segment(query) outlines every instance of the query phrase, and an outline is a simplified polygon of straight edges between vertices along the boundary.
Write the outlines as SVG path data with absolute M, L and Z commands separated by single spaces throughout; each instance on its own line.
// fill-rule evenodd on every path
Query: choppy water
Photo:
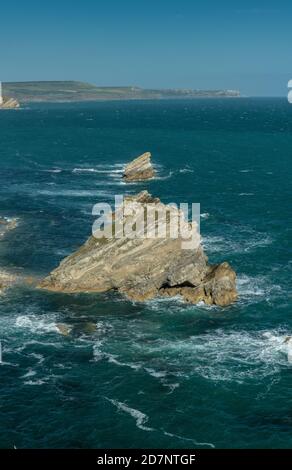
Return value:
M 19 218 L 18 227 L 0 240 L 0 267 L 20 274 L 43 276 L 86 240 L 91 231 L 93 203 L 113 200 L 113 194 L 134 193 L 145 188 L 166 202 L 201 202 L 201 227 L 205 248 L 211 262 L 229 261 L 238 273 L 239 303 L 223 310 L 213 307 L 184 305 L 179 299 L 151 301 L 145 304 L 128 302 L 116 294 L 90 295 L 66 295 L 43 292 L 21 286 L 14 287 L 0 297 L 0 337 L 4 342 L 4 365 L 0 366 L 0 447 L 170 447 L 226 447 L 292 447 L 292 366 L 287 359 L 287 347 L 283 342 L 286 335 L 292 334 L 291 269 L 291 187 L 292 107 L 283 100 L 234 99 L 175 102 L 143 102 L 67 105 L 35 105 L 17 112 L 0 112 L 0 216 Z M 158 178 L 148 183 L 126 185 L 120 180 L 123 164 L 144 151 L 151 151 L 158 168 Z M 56 323 L 67 324 L 71 330 L 69 337 L 61 336 Z

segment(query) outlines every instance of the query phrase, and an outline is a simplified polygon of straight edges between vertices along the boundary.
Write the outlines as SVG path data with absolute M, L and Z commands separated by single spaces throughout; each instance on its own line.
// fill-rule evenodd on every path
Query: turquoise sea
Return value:
M 1 111 L 0 116 L 0 216 L 18 218 L 18 227 L 0 239 L 0 268 L 23 275 L 43 277 L 90 236 L 93 219 L 90 211 L 96 202 L 112 202 L 115 194 L 136 193 L 144 188 L 165 202 L 199 202 L 201 206 L 201 231 L 206 252 L 211 262 L 229 261 L 238 274 L 239 302 L 227 308 L 186 305 L 178 299 L 131 303 L 116 293 L 67 295 L 44 292 L 25 285 L 14 286 L 0 297 L 0 339 L 3 343 L 3 363 L 0 367 L 0 448 L 142 448 L 292 448 L 292 364 L 288 362 L 286 336 L 292 335 L 291 248 L 292 106 L 284 99 L 194 100 L 193 101 L 119 102 L 76 104 L 34 104 L 18 111 Z M 151 151 L 159 176 L 151 182 L 126 185 L 121 181 L 122 165 L 145 151 Z M 72 329 L 68 337 L 61 336 L 56 323 L 66 324 Z

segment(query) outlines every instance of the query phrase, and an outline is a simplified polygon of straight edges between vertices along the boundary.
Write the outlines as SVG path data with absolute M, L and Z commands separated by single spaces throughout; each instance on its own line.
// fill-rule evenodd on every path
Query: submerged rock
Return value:
M 96 332 L 97 328 L 96 324 L 92 322 L 86 322 L 86 323 L 81 325 L 80 329 L 86 334 L 92 334 Z
M 0 238 L 4 236 L 7 232 L 13 230 L 17 227 L 18 223 L 18 219 L 16 218 L 6 218 L 8 217 L 2 218 L 0 216 Z
M 63 260 L 59 266 L 39 284 L 40 288 L 56 291 L 71 293 L 78 292 L 105 292 L 111 290 L 117 290 L 122 293 L 128 298 L 137 301 L 144 301 L 160 295 L 180 295 L 188 302 L 195 303 L 202 301 L 207 303 L 225 306 L 237 299 L 236 285 L 236 275 L 227 262 L 214 266 L 208 264 L 207 258 L 200 243 L 200 238 L 195 228 L 194 232 L 198 242 L 193 249 L 185 249 L 184 244 L 185 239 L 181 235 L 177 238 L 163 237 L 139 238 L 96 238 L 92 235 L 79 250 Z M 133 211 L 141 217 L 145 218 L 145 208 L 152 204 L 158 210 L 167 209 L 166 227 L 168 231 L 170 217 L 177 216 L 183 229 L 192 227 L 190 223 L 184 220 L 182 213 L 176 208 L 167 207 L 157 198 L 153 198 L 146 190 L 135 196 L 125 198 L 124 206 L 125 212 L 129 215 Z M 152 225 L 144 226 L 143 231 L 152 234 L 157 230 L 157 221 Z M 135 224 L 131 216 L 125 216 L 125 224 Z M 114 232 L 117 226 L 112 226 Z
M 16 282 L 17 278 L 18 277 L 14 275 L 2 270 L 0 270 L 0 293 L 1 295 L 4 291 L 6 289 L 10 287 Z
M 70 333 L 72 329 L 70 326 L 62 323 L 57 323 L 56 326 L 60 334 L 62 334 L 64 336 L 68 336 Z
M 123 179 L 128 182 L 140 181 L 150 179 L 155 176 L 155 171 L 151 163 L 151 152 L 147 152 L 135 159 L 126 166 L 124 172 Z
M 75 325 L 71 325 L 63 323 L 58 323 L 57 322 L 56 327 L 59 333 L 65 336 L 74 335 L 72 336 L 79 335 L 79 336 L 82 334 L 91 335 L 95 333 L 97 329 L 96 324 L 95 324 L 91 322 L 86 322 L 79 324 Z

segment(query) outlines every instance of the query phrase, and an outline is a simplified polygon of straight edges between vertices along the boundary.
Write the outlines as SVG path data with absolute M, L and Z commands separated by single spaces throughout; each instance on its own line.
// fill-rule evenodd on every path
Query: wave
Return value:
M 100 172 L 100 171 L 94 168 L 74 168 L 72 171 L 72 173 L 96 173 Z
M 215 305 L 206 305 L 203 301 L 196 304 L 192 304 L 188 303 L 179 295 L 171 297 L 157 297 L 153 299 L 142 302 L 149 309 L 160 312 L 161 311 L 165 312 L 167 310 L 168 315 L 177 315 L 178 312 L 190 312 L 190 314 L 194 314 L 195 310 L 198 313 L 201 309 L 213 311 L 220 311 L 222 308 Z M 132 301 L 133 305 L 138 304 L 137 302 L 133 302 Z
M 111 335 L 106 334 L 103 340 L 98 345 L 98 360 L 103 359 L 122 367 L 126 366 L 141 374 L 145 373 L 157 380 L 172 393 L 181 385 L 183 380 L 188 379 L 193 376 L 199 376 L 207 380 L 218 382 L 235 382 L 241 384 L 251 381 L 260 383 L 264 377 L 278 378 L 282 370 L 291 367 L 291 343 L 287 341 L 291 333 L 288 329 L 265 329 L 257 331 L 233 330 L 227 331 L 221 327 L 198 335 L 185 336 L 180 338 L 156 337 L 152 340 L 148 339 L 147 332 L 139 322 L 131 323 L 127 327 L 127 332 L 131 338 L 127 351 L 111 351 Z M 120 331 L 120 323 L 115 327 Z
M 29 371 L 22 376 L 20 377 L 23 378 L 28 378 L 36 375 L 37 374 L 36 371 L 35 371 L 30 368 Z
M 166 376 L 167 372 L 165 371 L 156 371 L 155 369 L 149 368 L 146 367 L 145 370 L 146 371 L 153 377 L 158 378 L 164 378 Z
M 236 234 L 231 233 L 229 236 L 228 233 L 225 237 L 219 236 L 202 236 L 202 244 L 205 250 L 214 253 L 222 252 L 225 253 L 233 253 L 231 252 L 239 253 L 250 252 L 258 248 L 264 247 L 273 244 L 273 239 L 269 235 L 255 232 L 251 230 L 252 231 L 245 231 L 241 233 L 241 237 L 242 238 L 238 239 L 238 233 Z
M 193 336 L 188 339 L 172 341 L 160 340 L 156 346 L 152 347 L 151 352 L 161 355 L 181 367 L 183 373 L 187 376 L 194 374 L 213 381 L 233 381 L 241 383 L 247 380 L 257 380 L 272 375 L 279 374 L 282 368 L 290 367 L 287 356 L 287 346 L 285 342 L 288 334 L 278 330 L 257 332 L 235 331 L 227 332 L 221 329 L 198 336 Z
M 278 377 L 282 369 L 291 367 L 288 356 L 291 352 L 289 344 L 285 342 L 290 332 L 283 329 L 262 330 L 258 331 L 234 330 L 229 331 L 219 328 L 202 334 L 179 338 L 166 338 L 160 337 L 144 342 L 145 332 L 141 335 L 142 324 L 136 325 L 128 325 L 127 332 L 130 328 L 131 342 L 126 352 L 126 360 L 123 352 L 109 351 L 111 341 L 106 333 L 103 340 L 94 346 L 94 352 L 95 360 L 104 359 L 119 366 L 126 366 L 140 373 L 145 373 L 156 379 L 172 393 L 181 385 L 181 381 L 197 375 L 207 380 L 218 382 L 234 382 L 242 384 L 251 381 L 260 381 L 265 377 Z M 120 324 L 115 326 L 120 330 Z
M 98 362 L 102 360 L 106 360 L 110 363 L 123 367 L 128 367 L 136 371 L 141 369 L 143 365 L 135 363 L 131 362 L 126 362 L 118 360 L 119 355 L 106 352 L 102 351 L 101 346 L 102 348 L 103 342 L 104 341 L 99 341 L 94 344 L 93 348 L 93 352 L 94 362 Z
M 119 181 L 119 184 L 127 184 L 127 186 L 136 185 L 142 182 L 138 181 L 128 182 L 126 183 L 120 179 L 125 170 L 126 163 L 120 163 L 118 164 L 104 164 L 96 165 L 89 167 L 82 167 L 84 166 L 75 167 L 71 172 L 77 174 L 91 173 L 103 175 L 107 178 L 119 179 L 122 181 Z M 154 164 L 153 166 L 156 171 L 156 175 L 150 180 L 154 181 L 156 180 L 161 181 L 170 179 L 174 175 L 178 173 L 193 172 L 193 170 L 187 167 L 177 171 L 176 172 L 170 171 L 166 174 L 163 174 L 164 171 L 162 166 L 158 164 Z M 115 185 L 115 182 L 111 183 Z
M 188 167 L 186 167 L 181 169 L 180 168 L 179 173 L 194 173 L 194 170 Z
M 134 362 L 126 361 L 122 360 L 118 354 L 114 354 L 107 352 L 102 351 L 101 347 L 104 341 L 99 341 L 93 346 L 93 350 L 94 362 L 98 362 L 105 359 L 108 363 L 113 364 L 119 367 L 127 367 L 137 372 L 145 372 L 152 377 L 159 380 L 160 384 L 169 389 L 169 393 L 172 393 L 181 385 L 177 382 L 175 383 L 171 380 L 175 374 L 170 374 L 166 371 L 158 370 L 145 366 L 142 361 L 138 362 Z
M 111 169 L 114 168 L 112 169 L 119 168 L 123 168 L 125 167 L 127 163 L 120 162 L 120 163 L 109 164 L 107 163 L 102 164 L 98 164 L 97 163 L 96 168 L 107 168 Z
M 116 177 L 122 174 L 123 173 L 123 169 L 116 169 L 110 168 L 106 169 L 90 168 L 74 168 L 72 171 L 72 173 L 94 173 L 103 174 L 111 176 Z
M 161 176 L 153 176 L 155 177 L 150 180 L 167 180 L 171 178 L 174 174 L 173 170 L 172 172 L 171 170 L 167 175 Z
M 22 328 L 27 329 L 33 333 L 48 333 L 52 332 L 56 333 L 60 333 L 60 332 L 55 322 L 50 321 L 47 319 L 42 319 L 37 315 L 33 314 L 31 315 L 22 315 L 17 317 L 15 321 L 15 326 L 18 328 Z
M 282 295 L 282 288 L 280 285 L 276 284 L 267 276 L 262 275 L 256 276 L 249 276 L 245 274 L 239 274 L 237 278 L 237 287 L 239 295 L 239 302 L 249 303 L 253 303 L 263 299 L 267 301 L 276 296 Z
M 71 190 L 67 189 L 69 190 L 57 190 L 53 191 L 47 190 L 40 190 L 39 189 L 38 194 L 51 197 L 55 197 L 59 196 L 66 197 L 94 197 L 92 196 L 99 197 L 108 197 L 112 195 L 108 192 L 96 190 Z
M 40 386 L 48 382 L 47 381 L 46 379 L 37 379 L 39 380 L 31 381 L 33 380 L 26 381 L 25 380 L 24 385 L 36 386 Z

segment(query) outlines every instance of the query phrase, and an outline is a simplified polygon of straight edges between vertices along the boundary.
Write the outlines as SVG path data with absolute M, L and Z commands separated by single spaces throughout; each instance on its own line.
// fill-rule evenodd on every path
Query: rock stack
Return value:
M 40 283 L 39 287 L 53 291 L 72 293 L 81 292 L 104 292 L 116 289 L 130 299 L 136 301 L 143 301 L 160 296 L 182 296 L 187 302 L 196 303 L 202 301 L 208 304 L 223 306 L 228 305 L 237 299 L 236 284 L 236 275 L 227 262 L 217 265 L 209 265 L 200 242 L 199 234 L 197 233 L 198 243 L 194 249 L 184 249 L 182 237 L 172 238 L 168 236 L 163 238 L 154 237 L 120 238 L 96 238 L 92 235 L 79 250 L 63 260 L 59 266 L 47 277 Z M 140 215 L 144 218 L 146 206 L 153 204 L 158 211 L 167 208 L 158 198 L 153 198 L 146 190 L 137 195 L 125 198 L 124 205 L 125 213 Z M 172 214 L 181 217 L 181 213 L 175 208 L 171 208 Z M 124 220 L 124 225 L 131 222 L 129 214 Z M 190 222 L 184 221 L 183 224 L 190 226 Z M 155 221 L 154 226 L 148 228 L 155 231 Z M 113 236 L 116 227 L 113 223 Z
M 155 175 L 155 171 L 151 163 L 151 152 L 147 152 L 135 159 L 126 166 L 124 172 L 123 179 L 127 182 L 131 182 L 147 180 L 153 178 Z

